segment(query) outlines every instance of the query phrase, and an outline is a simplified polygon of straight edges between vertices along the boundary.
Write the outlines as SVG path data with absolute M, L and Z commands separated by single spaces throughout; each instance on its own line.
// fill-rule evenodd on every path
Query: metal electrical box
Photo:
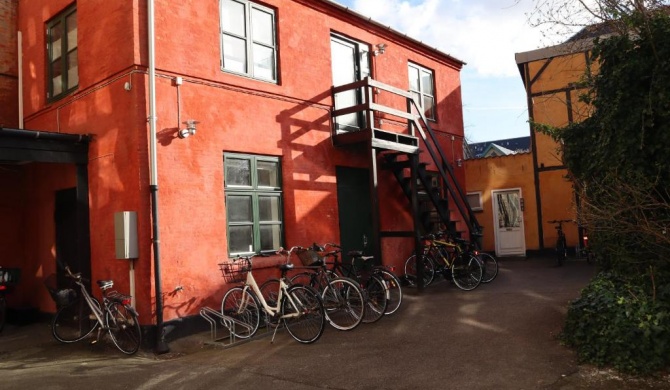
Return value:
M 115 250 L 117 259 L 134 259 L 138 258 L 137 214 L 137 212 L 131 211 L 123 211 L 114 213 L 115 237 Z

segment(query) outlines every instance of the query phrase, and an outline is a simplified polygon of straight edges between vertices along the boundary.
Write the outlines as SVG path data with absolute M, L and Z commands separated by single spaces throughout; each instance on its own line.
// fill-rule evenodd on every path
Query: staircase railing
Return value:
M 468 227 L 471 241 L 478 242 L 477 238 L 481 233 L 481 226 L 478 222 L 475 215 L 467 201 L 467 197 L 465 192 L 459 183 L 455 175 L 454 171 L 427 120 L 423 113 L 422 109 L 412 97 L 408 97 L 408 103 L 417 113 L 411 123 L 416 129 L 423 140 L 426 149 L 430 155 L 432 160 L 436 165 L 441 178 L 447 187 L 448 191 L 451 195 L 458 210 Z M 422 123 L 425 128 L 422 128 Z

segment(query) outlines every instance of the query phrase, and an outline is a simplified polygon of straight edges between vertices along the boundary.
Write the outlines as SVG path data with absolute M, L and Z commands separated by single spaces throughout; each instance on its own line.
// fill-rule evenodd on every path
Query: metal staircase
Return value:
M 419 221 L 420 234 L 433 230 L 436 224 L 441 224 L 451 233 L 457 236 L 466 235 L 472 242 L 478 242 L 482 229 L 467 201 L 466 194 L 456 177 L 453 169 L 421 109 L 410 93 L 394 87 L 383 84 L 368 77 L 358 82 L 332 88 L 334 101 L 335 94 L 357 88 L 361 93 L 362 103 L 349 107 L 335 108 L 332 114 L 334 122 L 339 116 L 359 112 L 365 119 L 365 124 L 357 131 L 339 131 L 333 126 L 333 142 L 336 147 L 365 142 L 375 151 L 375 155 L 381 160 L 380 168 L 390 170 L 396 178 L 412 204 L 413 198 L 418 200 L 419 206 L 412 205 L 415 213 L 415 221 Z M 392 132 L 375 128 L 376 123 L 375 116 L 384 113 L 386 118 L 392 117 L 405 119 L 407 124 L 405 130 L 407 134 Z M 401 110 L 374 103 L 373 94 L 385 91 L 404 98 L 407 110 Z M 429 163 L 418 163 L 419 153 L 429 154 Z M 412 180 L 414 176 L 418 185 L 413 185 Z M 433 172 L 428 171 L 429 165 Z

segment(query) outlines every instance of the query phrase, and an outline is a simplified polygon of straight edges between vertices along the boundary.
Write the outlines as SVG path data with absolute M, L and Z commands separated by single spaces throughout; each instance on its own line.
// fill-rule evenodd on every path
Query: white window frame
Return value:
M 432 121 L 436 121 L 437 100 L 435 94 L 436 94 L 435 81 L 435 74 L 433 70 L 427 68 L 412 62 L 408 62 L 408 73 L 409 91 L 419 95 L 419 99 L 418 103 L 427 119 Z M 418 69 L 419 77 L 419 90 L 412 89 L 410 78 L 410 68 Z M 424 102 L 424 97 L 431 97 L 433 104 L 432 111 L 432 115 L 426 115 L 425 111 Z M 426 73 L 430 75 L 431 87 L 433 93 L 429 94 L 421 76 L 422 73 Z
M 254 79 L 276 83 L 278 82 L 278 73 L 277 58 L 278 54 L 276 14 L 275 10 L 247 0 L 220 0 L 220 31 L 221 69 L 225 72 L 246 76 Z M 226 37 L 245 41 L 245 70 L 241 72 L 230 67 L 226 64 L 224 52 L 224 43 Z M 272 43 L 270 44 L 254 40 L 253 34 L 252 15 L 252 11 L 260 11 L 271 15 L 272 19 Z M 244 6 L 244 35 L 240 35 L 227 30 L 223 20 L 224 7 L 234 3 Z M 256 46 L 272 50 L 272 77 L 268 78 L 254 73 L 254 47 Z

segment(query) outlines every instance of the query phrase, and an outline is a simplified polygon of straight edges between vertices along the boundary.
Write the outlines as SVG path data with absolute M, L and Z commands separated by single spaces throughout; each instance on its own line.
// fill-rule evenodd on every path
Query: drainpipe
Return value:
M 22 68 L 23 64 L 22 53 L 22 35 L 21 31 L 17 31 L 17 37 L 18 69 L 18 111 L 19 129 L 23 129 L 24 125 L 23 106 L 23 72 Z
M 154 251 L 154 275 L 157 329 L 156 330 L 156 353 L 161 354 L 169 352 L 169 347 L 166 342 L 164 337 L 163 310 L 163 302 L 161 280 L 160 264 L 158 202 L 158 185 L 157 162 L 157 154 L 156 149 L 157 145 L 156 116 L 156 98 L 155 81 L 156 77 L 155 66 L 155 57 L 154 0 L 147 0 L 148 24 L 148 68 L 149 78 L 148 82 L 149 88 L 149 117 L 150 137 L 149 141 L 150 157 L 149 161 L 150 165 L 150 185 L 152 212 L 153 247 Z

